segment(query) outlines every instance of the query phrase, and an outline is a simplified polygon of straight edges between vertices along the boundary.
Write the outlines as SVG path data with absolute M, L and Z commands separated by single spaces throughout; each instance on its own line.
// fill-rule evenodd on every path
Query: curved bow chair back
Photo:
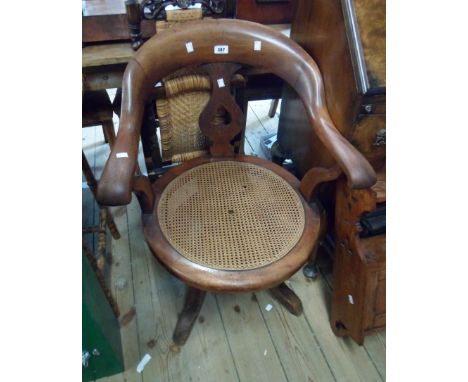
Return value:
M 125 71 L 122 88 L 122 101 L 120 127 L 117 139 L 105 168 L 99 189 L 99 197 L 102 202 L 112 205 L 128 204 L 131 200 L 132 180 L 137 164 L 138 145 L 145 101 L 148 99 L 155 84 L 168 75 L 185 67 L 199 66 L 205 64 L 232 63 L 224 74 L 232 74 L 241 66 L 249 66 L 277 75 L 289 84 L 299 95 L 303 103 L 312 128 L 318 137 L 334 158 L 340 169 L 346 174 L 349 184 L 354 188 L 366 188 L 375 183 L 375 172 L 367 161 L 336 129 L 328 113 L 324 95 L 324 88 L 321 74 L 315 61 L 294 41 L 266 26 L 246 21 L 226 19 L 218 19 L 185 23 L 148 40 L 130 61 Z M 245 122 L 241 117 L 237 118 L 237 111 L 231 103 L 223 98 L 224 105 L 236 120 L 231 121 L 231 125 Z M 200 127 L 204 133 L 209 131 L 208 127 L 203 130 L 202 123 L 209 123 L 209 116 L 206 112 L 219 100 L 215 99 L 213 104 L 209 103 L 200 117 Z M 213 85 L 212 101 L 215 96 L 225 97 L 226 93 L 216 93 L 223 85 L 229 89 L 229 77 L 222 83 Z M 216 65 L 209 70 L 212 81 L 219 79 L 215 76 L 224 75 Z

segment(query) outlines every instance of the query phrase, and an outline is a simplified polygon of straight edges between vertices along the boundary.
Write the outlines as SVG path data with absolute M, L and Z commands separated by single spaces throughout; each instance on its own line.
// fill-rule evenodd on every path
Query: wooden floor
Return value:
M 272 382 L 281 381 L 385 381 L 385 331 L 368 337 L 361 348 L 351 340 L 335 337 L 329 325 L 329 308 L 332 280 L 329 267 L 322 269 L 323 274 L 315 281 L 308 281 L 299 270 L 288 283 L 303 301 L 304 313 L 301 317 L 292 316 L 266 292 L 243 294 L 208 294 L 199 318 L 188 341 L 178 354 L 170 350 L 171 336 L 183 301 L 184 285 L 172 276 L 155 261 L 144 240 L 139 208 L 135 198 L 130 205 L 113 209 L 116 223 L 122 235 L 121 239 L 112 242 L 113 263 L 109 276 L 109 283 L 120 308 L 121 333 L 126 371 L 120 374 L 99 380 L 100 382 L 121 381 L 201 381 L 208 382 L 241 381 L 245 382 L 262 381 Z M 272 119 L 267 116 L 269 100 L 249 103 L 245 149 L 246 153 L 263 156 L 259 147 L 261 137 L 277 130 L 278 115 Z M 98 177 L 109 152 L 99 128 L 83 129 L 83 148 Z M 88 189 L 83 188 L 83 224 L 91 224 L 97 217 L 96 210 Z M 141 375 L 136 372 L 136 366 L 147 352 L 152 358 Z M 265 308 L 269 303 L 274 307 L 269 312 Z

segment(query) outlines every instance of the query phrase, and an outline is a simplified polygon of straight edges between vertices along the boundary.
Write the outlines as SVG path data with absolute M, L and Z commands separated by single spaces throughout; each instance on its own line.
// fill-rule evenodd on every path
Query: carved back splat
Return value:
M 211 155 L 215 157 L 232 156 L 234 152 L 234 148 L 230 143 L 236 135 L 240 133 L 245 124 L 245 117 L 238 105 L 235 102 L 230 89 L 231 80 L 236 71 L 240 69 L 242 65 L 231 63 L 214 63 L 205 65 L 204 64 L 203 69 L 210 77 L 212 85 L 212 93 L 209 101 L 199 118 L 199 125 L 203 134 L 209 138 L 211 144 L 210 149 Z M 224 109 L 227 115 L 226 123 L 221 125 L 215 125 L 214 120 L 219 109 Z

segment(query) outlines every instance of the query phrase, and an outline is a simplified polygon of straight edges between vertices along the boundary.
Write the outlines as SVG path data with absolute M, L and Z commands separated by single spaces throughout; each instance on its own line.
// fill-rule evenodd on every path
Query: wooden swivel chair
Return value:
M 335 128 L 326 108 L 321 74 L 314 60 L 295 42 L 265 26 L 247 21 L 225 19 L 188 23 L 147 41 L 128 64 L 123 78 L 121 118 L 118 135 L 98 186 L 98 201 L 106 205 L 123 205 L 129 203 L 134 191 L 141 205 L 145 237 L 155 257 L 172 273 L 188 285 L 185 304 L 172 337 L 176 345 L 185 344 L 201 307 L 206 292 L 242 292 L 270 289 L 275 297 L 293 313 L 300 314 L 302 306 L 298 297 L 283 283 L 306 262 L 316 245 L 320 226 L 320 217 L 313 203 L 309 204 L 316 188 L 320 183 L 343 176 L 352 188 L 366 188 L 375 183 L 375 173 L 367 161 Z M 305 106 L 311 126 L 338 163 L 332 169 L 312 168 L 301 183 L 282 167 L 260 158 L 235 154 L 232 142 L 245 126 L 245 117 L 233 98 L 230 87 L 231 78 L 243 67 L 251 67 L 276 74 L 290 84 L 299 94 Z M 186 67 L 199 67 L 209 76 L 211 83 L 211 97 L 199 117 L 200 127 L 210 144 L 208 153 L 171 169 L 151 185 L 147 178 L 135 174 L 144 106 L 157 82 L 169 74 Z M 227 116 L 222 125 L 214 122 L 221 109 Z

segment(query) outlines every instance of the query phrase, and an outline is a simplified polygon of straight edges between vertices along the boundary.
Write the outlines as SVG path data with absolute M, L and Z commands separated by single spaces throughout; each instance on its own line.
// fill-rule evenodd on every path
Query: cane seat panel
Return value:
M 193 262 L 209 268 L 224 270 L 250 270 L 268 265 L 284 257 L 298 242 L 303 234 L 305 223 L 304 206 L 296 190 L 284 179 L 270 170 L 256 164 L 231 160 L 224 160 L 199 165 L 181 174 L 170 182 L 163 191 L 157 207 L 157 218 L 163 234 L 168 242 L 183 256 Z

